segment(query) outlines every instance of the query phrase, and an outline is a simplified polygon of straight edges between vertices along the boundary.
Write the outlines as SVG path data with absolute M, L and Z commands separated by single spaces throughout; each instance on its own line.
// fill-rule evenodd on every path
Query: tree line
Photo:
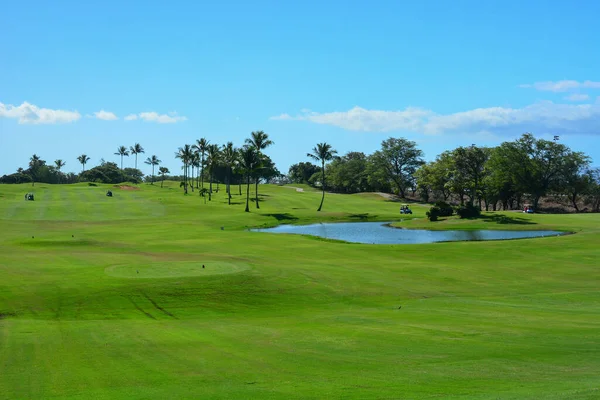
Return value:
M 430 162 L 424 162 L 422 150 L 417 148 L 416 143 L 402 138 L 390 138 L 383 141 L 379 150 L 369 155 L 359 152 L 349 152 L 342 156 L 335 156 L 330 164 L 320 166 L 307 162 L 301 162 L 290 166 L 288 177 L 291 183 L 305 183 L 334 192 L 348 193 L 367 192 L 379 192 L 394 193 L 403 198 L 410 195 L 425 202 L 448 201 L 462 205 L 469 204 L 485 210 L 519 209 L 528 201 L 537 210 L 541 199 L 551 196 L 569 204 L 578 212 L 583 204 L 596 212 L 600 211 L 600 169 L 590 167 L 591 159 L 582 152 L 576 152 L 560 142 L 558 135 L 552 140 L 536 139 L 531 133 L 526 133 L 516 140 L 505 142 L 495 147 L 481 147 L 473 145 L 443 152 Z

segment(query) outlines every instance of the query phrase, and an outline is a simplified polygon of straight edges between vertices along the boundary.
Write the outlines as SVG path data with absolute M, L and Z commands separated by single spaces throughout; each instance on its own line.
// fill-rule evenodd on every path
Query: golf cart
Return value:
M 400 208 L 400 214 L 412 214 L 412 211 L 407 204 L 402 204 Z
M 111 197 L 113 196 L 112 191 L 109 190 L 106 192 L 106 196 Z
M 531 205 L 527 204 L 526 204 L 523 209 L 523 213 L 534 213 L 534 211 Z
M 33 193 L 27 193 L 25 196 L 25 200 L 28 201 L 34 201 L 34 197 Z

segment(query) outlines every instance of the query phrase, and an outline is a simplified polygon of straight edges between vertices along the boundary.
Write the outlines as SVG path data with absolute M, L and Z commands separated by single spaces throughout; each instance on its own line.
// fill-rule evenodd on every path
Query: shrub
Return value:
M 429 220 L 432 221 L 437 221 L 439 216 L 441 216 L 441 209 L 438 207 L 436 206 L 432 206 L 429 211 L 426 212 L 426 214 Z
M 461 219 L 466 218 L 472 218 L 480 216 L 481 212 L 480 208 L 475 206 L 471 204 L 467 204 L 467 205 L 460 206 L 456 211 L 459 216 Z
M 90 182 L 89 181 L 88 186 L 97 186 L 97 184 L 92 182 Z
M 454 211 L 451 205 L 443 201 L 439 201 L 434 204 L 435 207 L 439 208 L 440 212 L 439 216 L 443 216 L 445 217 L 452 216 Z

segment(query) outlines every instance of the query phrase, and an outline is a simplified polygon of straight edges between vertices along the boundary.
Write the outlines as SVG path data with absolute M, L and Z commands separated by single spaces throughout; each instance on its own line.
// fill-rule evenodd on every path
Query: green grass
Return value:
M 140 184 L 140 190 L 113 189 L 113 199 L 103 195 L 110 186 L 64 185 L 0 185 L 0 399 L 147 399 L 151 398 L 286 399 L 356 398 L 361 399 L 595 399 L 600 397 L 600 215 L 525 215 L 521 213 L 490 213 L 472 222 L 452 218 L 432 224 L 424 219 L 427 207 L 415 205 L 412 220 L 398 214 L 399 205 L 374 194 L 326 195 L 323 212 L 316 213 L 321 193 L 261 184 L 261 209 L 244 214 L 245 198 L 236 195 L 228 207 L 223 187 L 206 205 L 196 192 L 185 197 L 172 181 L 163 188 Z M 319 240 L 301 236 L 249 232 L 246 228 L 319 221 L 401 221 L 397 225 L 410 228 L 463 229 L 554 229 L 577 232 L 568 236 L 510 241 L 446 243 L 419 245 L 362 245 Z M 34 203 L 22 200 L 28 190 L 36 194 Z

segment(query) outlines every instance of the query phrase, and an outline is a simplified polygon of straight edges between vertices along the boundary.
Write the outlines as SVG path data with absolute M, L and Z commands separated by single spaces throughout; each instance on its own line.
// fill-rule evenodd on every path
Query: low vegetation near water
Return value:
M 138 191 L 109 186 L 35 184 L 35 201 L 24 201 L 23 194 L 32 191 L 31 185 L 0 185 L 0 397 L 12 399 L 256 398 L 265 399 L 377 398 L 512 399 L 595 399 L 600 395 L 600 293 L 598 289 L 600 214 L 543 215 L 512 212 L 484 213 L 476 220 L 442 217 L 433 224 L 424 215 L 431 206 L 413 205 L 413 216 L 399 215 L 399 204 L 373 193 L 350 195 L 328 194 L 321 213 L 316 211 L 322 192 L 260 184 L 260 208 L 245 214 L 245 196 L 234 193 L 230 206 L 224 192 L 215 193 L 209 203 L 196 194 L 183 196 L 176 182 L 165 182 L 165 187 L 140 185 Z M 419 245 L 367 245 L 320 241 L 308 237 L 250 232 L 245 228 L 290 223 L 386 220 L 405 228 L 466 229 L 551 229 L 577 232 L 569 236 L 500 242 L 446 243 Z M 115 196 L 104 196 L 110 188 Z

